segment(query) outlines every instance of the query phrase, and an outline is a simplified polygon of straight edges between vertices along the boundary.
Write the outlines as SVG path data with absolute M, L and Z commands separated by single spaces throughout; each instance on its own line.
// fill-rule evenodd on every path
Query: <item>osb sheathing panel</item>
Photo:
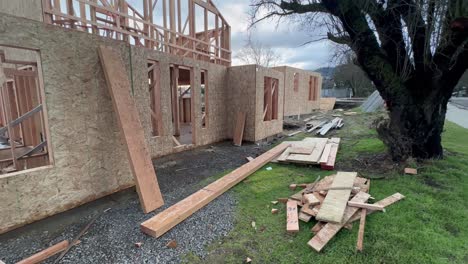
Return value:
M 319 73 L 307 71 L 300 69 L 286 66 L 273 68 L 284 73 L 284 89 L 285 93 L 284 110 L 284 116 L 298 115 L 311 113 L 314 110 L 319 109 L 319 100 L 321 92 L 322 82 L 322 78 Z M 318 83 L 318 94 L 316 101 L 309 101 L 309 84 L 310 76 L 314 76 L 319 78 Z M 294 73 L 299 73 L 299 82 L 298 91 L 294 91 Z
M 256 141 L 255 128 L 256 130 L 256 104 L 255 100 L 257 92 L 256 81 L 256 73 L 257 65 L 246 65 L 242 66 L 236 66 L 228 68 L 228 95 L 226 103 L 229 112 L 226 116 L 227 121 L 228 137 L 232 139 L 237 114 L 240 110 L 246 113 L 246 122 L 243 136 L 243 140 L 248 141 Z
M 280 88 L 284 86 L 284 76 L 282 72 L 269 68 L 257 66 L 256 77 L 256 93 L 255 120 L 256 127 L 255 128 L 255 141 L 263 139 L 267 137 L 275 135 L 282 132 L 283 128 L 283 104 L 284 90 Z M 273 78 L 278 79 L 279 94 L 278 95 L 278 119 L 274 120 L 267 121 L 263 121 L 264 105 L 264 77 L 269 77 Z
M 198 146 L 220 141 L 227 138 L 226 131 L 226 124 L 228 120 L 226 118 L 227 110 L 225 106 L 227 91 L 225 86 L 227 67 L 176 56 L 151 50 L 132 47 L 132 55 L 134 94 L 147 139 L 149 143 L 152 157 L 157 157 L 174 152 L 172 137 L 173 133 L 170 81 L 170 65 L 177 65 L 190 68 L 193 72 L 193 78 L 194 86 L 191 91 L 193 105 L 192 105 L 195 115 L 192 121 L 192 131 L 195 135 L 195 140 L 194 145 Z M 147 71 L 147 59 L 158 61 L 160 66 L 161 107 L 163 115 L 164 134 L 156 137 L 152 137 L 152 128 L 150 110 L 150 97 L 148 88 Z M 206 128 L 202 128 L 201 121 L 202 117 L 201 106 L 201 70 L 208 70 L 208 122 Z
M 46 26 L 39 22 L 9 16 L 2 14 L 0 18 L 0 44 L 25 47 L 40 50 L 52 149 L 55 162 L 53 166 L 15 174 L 0 178 L 0 233 L 19 226 L 71 208 L 80 204 L 133 185 L 133 181 L 124 147 L 122 144 L 114 113 L 97 53 L 97 47 L 102 44 L 111 45 L 120 51 L 129 72 L 129 48 L 121 43 L 80 32 L 63 30 L 53 26 Z
M 55 164 L 50 167 L 0 178 L 0 233 L 71 208 L 94 199 L 134 185 L 126 154 L 98 56 L 96 48 L 100 45 L 108 45 L 119 51 L 132 84 L 132 94 L 136 102 L 152 157 L 156 157 L 175 152 L 173 146 L 169 78 L 169 68 L 171 64 L 187 66 L 194 71 L 194 101 L 195 145 L 202 145 L 226 139 L 231 121 L 227 114 L 226 100 L 228 91 L 226 86 L 227 74 L 227 67 L 188 59 L 127 45 L 123 43 L 80 32 L 65 29 L 3 14 L 0 18 L 0 44 L 16 46 L 39 50 L 41 56 L 50 130 L 50 136 Z M 152 137 L 151 132 L 150 108 L 147 73 L 147 59 L 159 61 L 161 70 L 161 85 L 164 134 L 158 137 Z M 200 88 L 200 69 L 208 70 L 208 127 L 201 129 Z
M 38 0 L 0 0 L 0 9 L 2 13 L 6 13 L 8 14 L 35 20 L 39 21 L 43 21 L 42 8 L 42 1 Z

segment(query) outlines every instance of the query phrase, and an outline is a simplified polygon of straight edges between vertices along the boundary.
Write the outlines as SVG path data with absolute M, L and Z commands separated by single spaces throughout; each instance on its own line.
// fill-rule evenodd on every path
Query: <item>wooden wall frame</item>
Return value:
M 45 97 L 39 51 L 21 47 L 0 45 L 0 49 L 5 48 L 20 50 L 28 50 L 35 53 L 35 61 L 28 61 L 17 59 L 9 59 L 4 50 L 0 50 L 0 65 L 4 65 L 0 69 L 8 77 L 5 83 L 0 83 L 1 97 L 2 124 L 0 131 L 2 135 L 7 129 L 10 144 L 11 158 L 6 160 L 2 160 L 3 164 L 8 164 L 8 160 L 13 163 L 12 171 L 7 168 L 4 173 L 16 172 L 27 171 L 42 167 L 49 167 L 54 164 L 47 115 L 47 109 L 45 106 Z
M 106 37 L 124 41 L 137 46 L 143 46 L 148 48 L 181 56 L 210 62 L 227 66 L 231 66 L 231 45 L 230 26 L 211 0 L 140 0 L 144 10 L 139 10 L 124 0 L 67 0 L 63 6 L 60 0 L 42 0 L 44 23 L 86 32 Z M 195 8 L 203 9 L 203 17 L 196 17 Z M 162 15 L 162 25 L 158 25 L 155 19 L 156 15 Z M 182 1 L 187 4 L 187 15 L 183 15 Z M 196 30 L 196 22 L 198 18 L 203 29 L 199 31 Z M 214 21 L 211 28 L 208 17 L 214 14 Z

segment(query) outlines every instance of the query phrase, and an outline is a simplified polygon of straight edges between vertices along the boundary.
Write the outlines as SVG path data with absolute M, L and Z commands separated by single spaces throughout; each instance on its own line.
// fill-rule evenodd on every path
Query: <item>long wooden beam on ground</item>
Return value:
M 111 97 L 118 121 L 119 126 L 126 143 L 130 166 L 134 176 L 142 208 L 145 213 L 151 212 L 164 204 L 157 180 L 155 171 L 148 150 L 143 129 L 135 103 L 130 94 L 130 84 L 122 60 L 117 52 L 102 45 L 99 49 L 99 55 L 104 72 Z
M 246 178 L 260 168 L 269 162 L 285 150 L 289 145 L 285 143 L 282 143 L 251 161 L 238 168 L 225 176 L 184 199 L 141 224 L 141 230 L 150 236 L 159 237 L 200 209 L 219 196 Z

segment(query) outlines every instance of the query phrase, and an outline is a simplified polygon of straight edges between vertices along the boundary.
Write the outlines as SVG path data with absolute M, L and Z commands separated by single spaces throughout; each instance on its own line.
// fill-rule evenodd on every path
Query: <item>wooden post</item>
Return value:
M 163 0 L 162 4 L 163 12 L 163 21 L 164 33 L 164 37 L 163 42 L 166 44 L 163 44 L 164 50 L 166 52 L 170 52 L 169 47 L 166 43 L 169 43 L 169 36 L 167 26 L 167 0 Z
M 53 15 L 51 14 L 46 13 L 46 11 L 52 10 L 52 7 L 51 0 L 42 0 L 43 2 L 43 8 L 47 9 L 45 10 L 43 10 L 43 18 L 45 23 L 48 24 L 52 24 Z
M 73 5 L 73 0 L 67 0 L 66 4 L 67 6 L 67 11 L 68 15 L 73 16 L 75 16 L 75 13 Z M 72 19 L 70 22 L 70 26 L 73 30 L 74 29 L 76 28 L 75 23 L 74 19 L 73 21 Z
M 170 29 L 170 44 L 175 45 L 176 43 L 176 39 L 177 35 L 175 33 L 176 29 L 175 16 L 175 0 L 169 0 L 169 11 Z M 176 48 L 172 47 L 169 49 L 171 50 L 171 54 L 176 54 L 177 50 Z
M 174 130 L 173 135 L 176 136 L 180 136 L 180 131 L 179 110 L 179 105 L 178 86 L 179 70 L 178 66 L 174 65 L 173 67 L 172 82 L 172 100 L 173 118 Z
M 12 118 L 11 115 L 11 106 L 9 100 L 10 100 L 10 96 L 8 90 L 8 84 L 0 86 L 0 87 L 2 91 L 2 98 L 5 98 L 4 104 L 5 106 L 6 113 L 5 113 L 7 125 L 8 133 L 10 140 L 10 147 L 12 155 L 13 167 L 14 165 L 15 171 L 19 169 L 18 163 L 16 159 L 15 152 L 15 135 L 14 130 L 11 125 Z
M 149 15 L 151 7 L 150 8 L 149 0 L 143 0 L 143 20 L 146 22 L 150 22 L 150 17 Z M 143 26 L 144 35 L 148 37 L 150 36 L 149 27 L 150 26 L 146 23 L 144 23 Z M 144 46 L 149 48 L 151 44 L 150 40 L 146 39 L 144 39 Z
M 164 128 L 162 120 L 161 103 L 161 97 L 160 76 L 160 67 L 159 62 L 153 62 L 154 67 L 152 71 L 153 94 L 154 101 L 152 102 L 154 105 L 154 111 L 157 119 L 156 122 L 156 126 L 158 134 L 156 135 L 161 136 L 164 134 Z
M 91 21 L 95 23 L 97 22 L 96 11 L 96 7 L 90 5 L 90 13 Z M 95 34 L 99 34 L 99 32 L 97 26 L 93 25 L 92 26 L 92 33 Z M 89 1 L 96 3 L 97 5 L 97 0 L 91 0 Z
M 214 34 L 215 40 L 215 47 L 216 45 L 215 52 L 215 61 L 213 62 L 217 63 L 217 59 L 220 55 L 219 52 L 220 54 L 219 44 L 220 46 L 219 37 L 219 18 L 218 14 L 215 14 L 215 30 Z

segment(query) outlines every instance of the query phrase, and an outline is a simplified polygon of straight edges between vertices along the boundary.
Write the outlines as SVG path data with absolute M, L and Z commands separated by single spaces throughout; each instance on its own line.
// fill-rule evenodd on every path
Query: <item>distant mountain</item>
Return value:
M 332 79 L 334 74 L 335 68 L 336 67 L 323 67 L 313 70 L 315 72 L 319 72 L 322 76 L 323 78 L 328 79 Z

